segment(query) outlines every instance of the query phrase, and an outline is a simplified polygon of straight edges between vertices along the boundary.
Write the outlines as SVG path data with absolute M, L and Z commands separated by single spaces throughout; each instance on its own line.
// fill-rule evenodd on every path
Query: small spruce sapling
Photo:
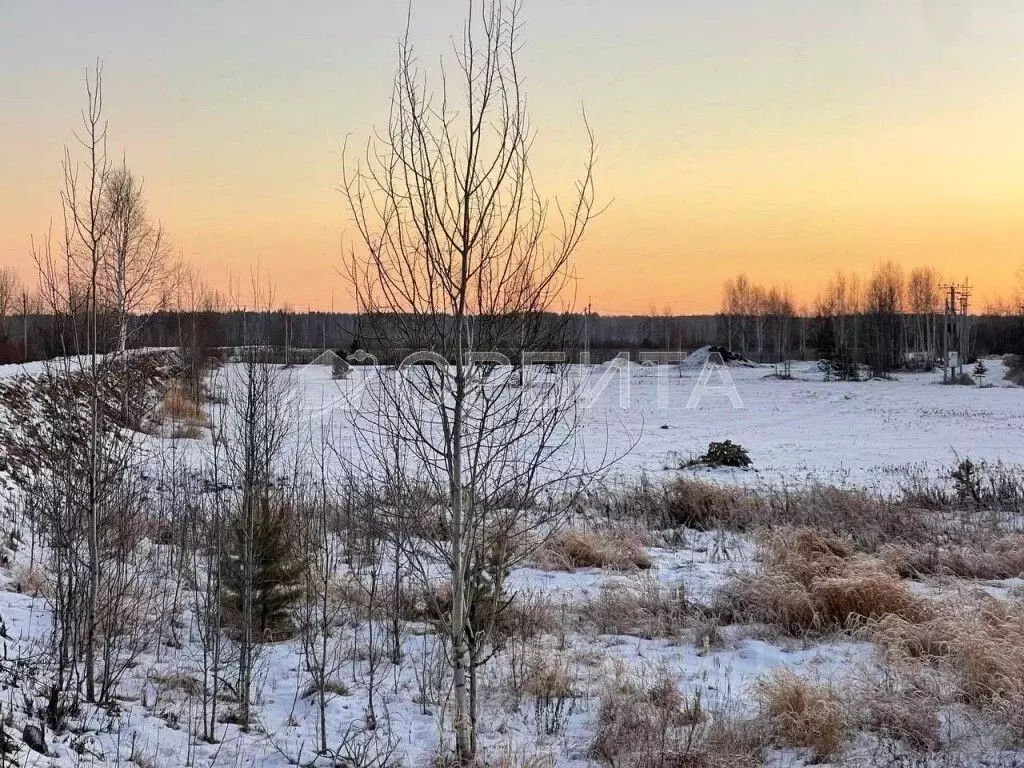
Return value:
M 973 370 L 973 375 L 977 382 L 979 387 L 983 387 L 983 381 L 988 372 L 988 369 L 985 365 L 983 360 L 979 358 Z

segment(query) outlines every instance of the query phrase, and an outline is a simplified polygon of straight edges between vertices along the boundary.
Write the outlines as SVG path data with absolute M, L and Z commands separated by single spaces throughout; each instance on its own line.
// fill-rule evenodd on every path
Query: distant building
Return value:
M 332 350 L 326 350 L 313 360 L 310 365 L 318 365 L 331 366 L 332 372 L 332 378 L 338 380 L 346 379 L 350 373 L 352 366 L 342 357 Z

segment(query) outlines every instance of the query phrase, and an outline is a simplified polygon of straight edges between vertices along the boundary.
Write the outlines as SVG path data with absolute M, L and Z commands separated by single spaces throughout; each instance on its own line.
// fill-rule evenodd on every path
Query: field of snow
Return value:
M 608 366 L 582 369 L 583 410 L 582 441 L 588 457 L 617 456 L 610 470 L 611 479 L 627 483 L 645 474 L 652 479 L 674 476 L 681 462 L 703 453 L 710 442 L 728 439 L 747 448 L 753 461 L 752 471 L 715 471 L 707 474 L 714 481 L 792 486 L 815 482 L 868 489 L 890 490 L 910 472 L 935 477 L 963 458 L 1024 465 L 1024 390 L 1005 383 L 1001 362 L 991 359 L 985 388 L 943 385 L 941 372 L 899 374 L 891 380 L 853 382 L 825 381 L 816 363 L 793 363 L 791 381 L 774 377 L 774 366 L 729 366 L 728 373 L 742 407 L 737 407 L 725 392 L 701 387 L 702 367 L 630 365 L 627 371 L 608 376 Z M 357 367 L 348 381 L 332 381 L 329 367 L 309 366 L 296 371 L 305 412 L 314 423 L 329 417 L 339 424 L 346 422 L 349 403 L 357 402 L 365 373 Z M 709 387 L 724 386 L 719 373 L 709 369 Z M 339 441 L 346 441 L 345 429 L 337 431 Z M 695 389 L 699 397 L 688 407 Z
M 701 388 L 702 367 L 665 365 L 650 367 L 633 363 L 624 371 L 609 372 L 607 365 L 574 370 L 582 392 L 581 441 L 588 457 L 614 456 L 617 460 L 610 469 L 611 480 L 629 482 L 644 474 L 653 479 L 674 475 L 681 462 L 703 453 L 709 442 L 728 439 L 747 447 L 754 464 L 750 471 L 706 473 L 715 481 L 746 484 L 793 485 L 816 482 L 867 489 L 890 489 L 910 472 L 936 477 L 961 458 L 1024 465 L 1024 390 L 1004 382 L 1001 362 L 990 359 L 984 387 L 942 385 L 941 372 L 901 373 L 892 379 L 855 382 L 825 381 L 816 363 L 793 362 L 791 380 L 774 377 L 774 366 L 728 366 L 728 373 L 741 407 L 722 391 Z M 333 435 L 343 449 L 350 447 L 346 428 L 352 407 L 373 375 L 357 367 L 346 381 L 332 381 L 330 366 L 312 365 L 291 370 L 301 404 L 296 434 L 319 431 L 322 422 L 331 421 Z M 0 378 L 42 373 L 44 363 L 0 366 Z M 722 387 L 723 379 L 711 370 L 708 387 Z M 699 396 L 688 408 L 695 391 Z

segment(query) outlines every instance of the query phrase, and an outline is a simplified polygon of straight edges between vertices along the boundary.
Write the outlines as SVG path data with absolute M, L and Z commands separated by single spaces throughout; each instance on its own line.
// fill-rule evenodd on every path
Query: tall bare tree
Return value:
M 431 350 L 394 375 L 382 370 L 369 388 L 359 429 L 361 467 L 398 498 L 416 501 L 387 505 L 392 513 L 421 523 L 425 505 L 441 516 L 446 534 L 406 553 L 410 568 L 427 576 L 438 561 L 450 577 L 450 597 L 440 600 L 453 674 L 455 752 L 464 764 L 477 753 L 477 670 L 486 662 L 495 619 L 507 603 L 505 580 L 508 569 L 527 555 L 537 533 L 549 530 L 565 509 L 560 493 L 581 470 L 573 458 L 578 389 L 564 375 L 513 376 L 523 351 L 563 349 L 569 327 L 564 321 L 573 255 L 593 214 L 594 141 L 590 129 L 584 168 L 571 205 L 557 208 L 556 226 L 551 229 L 551 209 L 536 189 L 529 162 L 533 139 L 518 60 L 522 19 L 518 0 L 471 1 L 463 33 L 455 48 L 456 86 L 443 71 L 436 92 L 429 90 L 407 33 L 400 47 L 388 126 L 371 139 L 362 160 L 346 162 L 342 187 L 361 242 L 345 258 L 364 328 L 409 350 Z M 534 503 L 544 489 L 551 489 L 550 502 Z
M 926 363 L 932 364 L 936 356 L 937 342 L 936 321 L 939 302 L 939 275 L 932 267 L 919 267 L 912 270 L 907 280 L 907 307 L 912 314 L 915 334 L 914 345 L 915 350 L 926 355 Z
M 139 180 L 123 161 L 121 166 L 111 168 L 102 205 L 107 235 L 104 253 L 103 276 L 117 322 L 116 352 L 124 354 L 128 342 L 130 317 L 136 313 L 161 307 L 166 303 L 171 288 L 170 281 L 174 275 L 167 241 L 161 225 L 153 220 L 148 213 L 141 180 Z
M 902 336 L 902 315 L 905 298 L 905 281 L 902 269 L 892 261 L 878 265 L 873 272 L 867 287 L 867 330 L 869 342 L 868 361 L 875 376 L 885 376 L 900 365 L 904 347 Z
M 0 341 L 4 341 L 6 337 L 6 321 L 8 316 L 14 308 L 17 297 L 19 282 L 16 274 L 12 268 L 5 266 L 0 266 Z
M 96 664 L 98 602 L 100 595 L 100 519 L 103 513 L 104 459 L 112 445 L 101 408 L 100 347 L 103 342 L 101 294 L 104 243 L 108 230 L 103 204 L 110 174 L 110 165 L 107 156 L 107 126 L 103 116 L 102 70 L 98 61 L 92 72 L 86 74 L 86 106 L 82 113 L 82 130 L 75 136 L 82 155 L 77 159 L 67 147 L 62 165 L 64 182 L 61 194 L 63 223 L 62 238 L 55 254 L 50 236 L 33 251 L 40 277 L 40 292 L 47 307 L 57 318 L 69 318 L 62 339 L 65 353 L 81 356 L 85 362 L 76 361 L 74 372 L 70 358 L 65 358 L 63 380 L 70 383 L 75 375 L 84 374 L 88 393 L 88 425 L 83 443 L 87 454 L 80 471 L 85 479 L 85 493 L 68 501 L 76 504 L 85 499 L 85 565 L 88 575 L 84 598 L 84 641 L 85 695 L 90 702 L 96 700 Z M 79 334 L 76 318 L 84 315 L 85 325 L 84 334 Z

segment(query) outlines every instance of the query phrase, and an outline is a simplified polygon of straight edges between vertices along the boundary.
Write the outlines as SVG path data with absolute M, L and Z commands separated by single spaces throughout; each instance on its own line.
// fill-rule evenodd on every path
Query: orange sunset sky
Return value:
M 887 258 L 909 267 L 930 263 L 948 277 L 970 277 L 981 303 L 1011 293 L 1024 259 L 1024 3 L 1011 0 L 525 0 L 522 60 L 533 121 L 538 131 L 533 165 L 544 193 L 567 194 L 584 159 L 582 104 L 599 141 L 598 196 L 609 208 L 593 225 L 577 257 L 578 301 L 606 313 L 671 309 L 678 314 L 716 311 L 723 280 L 742 270 L 763 283 L 789 285 L 799 302 L 809 302 L 835 268 L 866 272 Z M 31 279 L 29 242 L 57 218 L 61 154 L 78 124 L 85 68 L 101 56 L 111 152 L 144 176 L 150 208 L 173 237 L 175 251 L 220 288 L 247 275 L 255 261 L 276 285 L 277 299 L 298 308 L 350 308 L 347 288 L 338 273 L 341 242 L 353 234 L 338 191 L 343 137 L 360 141 L 384 119 L 407 0 L 303 0 L 296 2 L 221 0 L 46 2 L 0 0 L 0 259 Z M 430 63 L 447 54 L 467 5 L 466 0 L 414 0 L 412 32 L 421 57 Z

